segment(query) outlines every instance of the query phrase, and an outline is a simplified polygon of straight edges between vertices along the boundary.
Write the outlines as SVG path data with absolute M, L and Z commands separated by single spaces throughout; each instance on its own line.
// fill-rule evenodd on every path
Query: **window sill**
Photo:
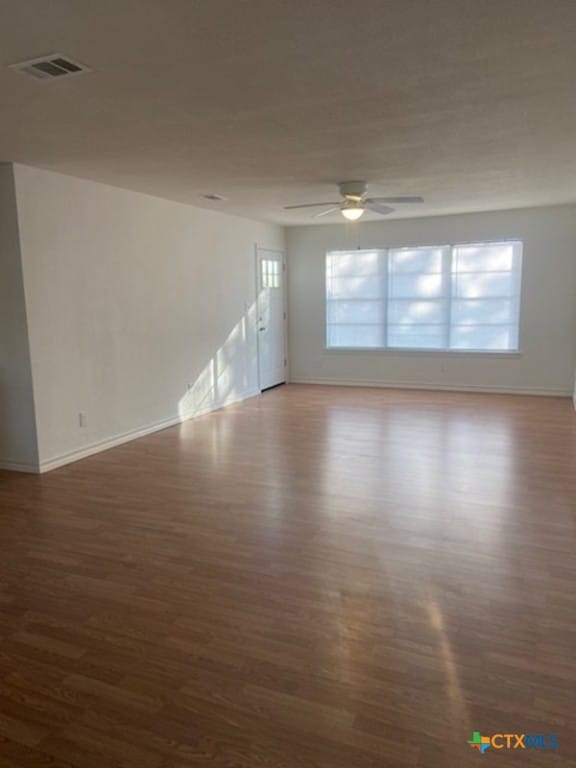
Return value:
M 442 355 L 452 357 L 465 357 L 469 356 L 474 357 L 517 358 L 522 356 L 521 350 L 499 351 L 493 350 L 489 351 L 477 350 L 445 350 L 441 349 L 393 348 L 359 347 L 324 347 L 324 352 L 329 354 L 374 353 L 388 355 L 426 355 L 437 356 Z

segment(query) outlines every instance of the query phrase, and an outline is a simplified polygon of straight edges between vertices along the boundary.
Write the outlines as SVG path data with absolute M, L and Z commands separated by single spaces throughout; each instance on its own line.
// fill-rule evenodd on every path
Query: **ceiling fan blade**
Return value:
M 340 211 L 340 207 L 332 207 L 327 210 L 314 215 L 314 218 L 319 218 L 335 212 Z
M 306 208 L 316 207 L 335 206 L 340 205 L 339 201 L 331 201 L 327 202 L 322 202 L 306 204 L 290 205 L 284 207 L 285 210 L 297 209 Z
M 370 202 L 369 204 L 367 201 L 365 206 L 367 210 L 383 215 L 387 215 L 395 211 L 395 209 L 391 207 L 377 204 L 377 203 Z
M 423 198 L 419 196 L 390 196 L 386 197 L 371 197 L 366 199 L 366 203 L 384 203 L 403 204 L 420 203 L 425 202 Z

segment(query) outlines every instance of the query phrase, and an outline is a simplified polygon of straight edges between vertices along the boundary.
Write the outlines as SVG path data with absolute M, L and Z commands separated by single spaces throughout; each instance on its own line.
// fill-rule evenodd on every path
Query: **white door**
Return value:
M 258 291 L 257 308 L 259 365 L 259 385 L 261 391 L 285 382 L 286 378 L 285 311 L 285 273 L 283 252 L 257 249 L 257 285 Z

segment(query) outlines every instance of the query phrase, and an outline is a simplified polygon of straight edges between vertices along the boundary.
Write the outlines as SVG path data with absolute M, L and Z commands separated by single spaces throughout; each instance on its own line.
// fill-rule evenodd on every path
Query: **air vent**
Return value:
M 226 198 L 220 195 L 214 193 L 211 193 L 207 194 L 203 194 L 202 197 L 208 200 L 215 201 L 224 201 L 227 199 Z
M 10 68 L 21 72 L 37 79 L 47 80 L 48 79 L 62 79 L 82 74 L 91 70 L 88 67 L 60 54 L 53 54 L 51 55 L 42 57 L 10 65 Z

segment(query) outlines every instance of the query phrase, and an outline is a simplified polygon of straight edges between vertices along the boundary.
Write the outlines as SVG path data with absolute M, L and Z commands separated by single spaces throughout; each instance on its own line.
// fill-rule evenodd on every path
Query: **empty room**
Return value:
M 205 0 L 0 0 L 0 768 L 467 768 L 491 761 L 501 767 L 576 768 L 576 3 L 563 0 Z

